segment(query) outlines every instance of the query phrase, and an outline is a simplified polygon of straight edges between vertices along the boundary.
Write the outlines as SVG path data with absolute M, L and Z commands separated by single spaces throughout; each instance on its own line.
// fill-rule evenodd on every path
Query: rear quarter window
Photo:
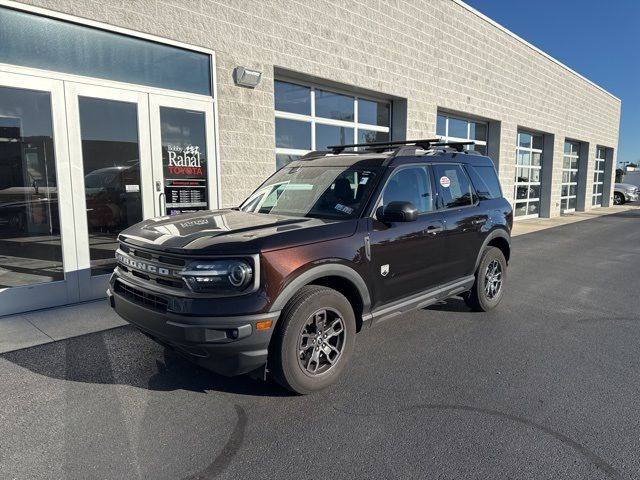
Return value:
M 467 170 L 480 200 L 485 200 L 497 198 L 501 198 L 502 194 L 501 187 L 494 166 L 467 166 Z

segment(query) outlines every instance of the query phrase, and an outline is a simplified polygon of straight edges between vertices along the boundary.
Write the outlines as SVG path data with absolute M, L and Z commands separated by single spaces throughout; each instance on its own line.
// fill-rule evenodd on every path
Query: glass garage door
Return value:
M 540 204 L 542 169 L 543 139 L 543 135 L 519 131 L 517 137 L 515 184 L 515 194 L 514 211 L 515 217 L 522 218 L 533 218 L 539 216 Z
M 602 201 L 604 181 L 605 165 L 605 154 L 606 156 L 605 148 L 601 147 L 597 147 L 596 154 L 592 196 L 592 207 L 598 207 L 602 206 Z
M 442 141 L 451 142 L 459 142 L 472 141 L 475 143 L 469 148 L 487 156 L 487 140 L 488 124 L 485 122 L 476 121 L 459 117 L 454 117 L 441 114 L 437 116 L 437 135 Z
M 566 141 L 564 147 L 562 176 L 561 193 L 561 212 L 566 213 L 575 211 L 576 205 L 578 174 L 579 157 L 580 147 L 580 143 Z
M 391 103 L 382 99 L 366 98 L 319 87 L 280 80 L 275 80 L 274 87 L 276 153 L 276 167 L 279 168 L 313 150 L 324 150 L 330 145 L 389 141 L 391 134 Z

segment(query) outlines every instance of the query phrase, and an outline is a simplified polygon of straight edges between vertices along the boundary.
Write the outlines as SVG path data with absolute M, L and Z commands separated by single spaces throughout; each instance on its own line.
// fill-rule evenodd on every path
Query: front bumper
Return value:
M 625 192 L 624 194 L 626 202 L 633 202 L 638 201 L 639 198 L 639 194 L 637 193 L 633 194 Z
M 163 311 L 154 305 L 145 304 L 119 292 L 112 281 L 107 292 L 111 305 L 120 316 L 159 343 L 177 350 L 197 364 L 207 369 L 226 376 L 241 375 L 265 366 L 267 361 L 268 346 L 280 312 L 272 312 L 254 315 L 217 317 L 213 316 L 190 316 L 177 314 L 167 310 Z M 272 320 L 271 328 L 260 330 L 256 329 L 256 322 Z

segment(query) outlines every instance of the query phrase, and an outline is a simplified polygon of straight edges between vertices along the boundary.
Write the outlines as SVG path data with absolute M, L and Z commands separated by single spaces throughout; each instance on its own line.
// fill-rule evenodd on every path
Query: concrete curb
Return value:
M 589 220 L 600 217 L 628 211 L 640 210 L 640 205 L 636 204 L 632 205 L 627 205 L 593 209 L 587 212 L 576 212 L 568 215 L 551 218 L 544 218 L 515 221 L 512 232 L 512 236 L 514 237 L 574 223 Z

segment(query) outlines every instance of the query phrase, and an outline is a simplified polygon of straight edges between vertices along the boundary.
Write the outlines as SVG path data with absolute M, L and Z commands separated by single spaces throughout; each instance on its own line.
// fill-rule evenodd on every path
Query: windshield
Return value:
M 278 171 L 269 179 L 241 205 L 240 210 L 268 214 L 318 218 L 341 219 L 358 218 L 376 182 L 377 175 L 375 169 L 366 169 L 346 167 L 329 167 L 305 166 L 285 168 Z

